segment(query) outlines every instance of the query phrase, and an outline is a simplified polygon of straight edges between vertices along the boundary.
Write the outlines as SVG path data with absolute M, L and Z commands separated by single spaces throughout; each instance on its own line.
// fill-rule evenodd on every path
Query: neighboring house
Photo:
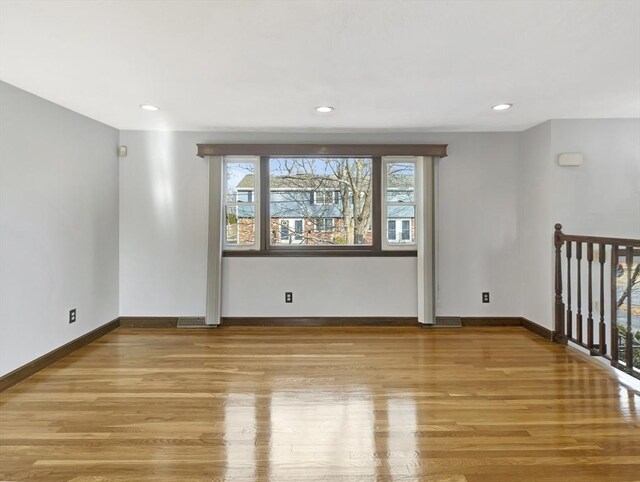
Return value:
M 352 226 L 352 194 L 348 195 L 350 205 L 345 205 L 343 197 L 346 193 L 339 181 L 328 176 L 300 175 L 272 176 L 270 190 L 270 208 L 271 224 L 270 241 L 272 245 L 308 244 L 317 245 L 332 245 L 349 244 L 349 230 Z M 407 244 L 413 242 L 415 230 L 415 214 L 412 206 L 389 206 L 387 212 L 386 236 L 389 242 L 396 244 Z M 238 205 L 236 209 L 236 226 L 234 230 L 231 221 L 227 234 L 227 244 L 247 244 L 253 241 L 255 228 L 253 206 Z M 255 201 L 254 178 L 253 174 L 247 174 L 235 187 L 235 201 L 251 203 Z M 388 201 L 401 200 L 413 194 L 413 188 L 389 185 L 388 192 L 394 194 Z M 355 244 L 370 244 L 372 235 L 370 225 L 363 238 Z M 360 195 L 372 195 L 369 191 Z

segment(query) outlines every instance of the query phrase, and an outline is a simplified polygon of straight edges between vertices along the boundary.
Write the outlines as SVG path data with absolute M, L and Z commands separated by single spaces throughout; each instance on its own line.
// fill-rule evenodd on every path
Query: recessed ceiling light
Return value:
M 315 108 L 316 111 L 322 113 L 328 113 L 333 111 L 334 109 L 334 107 L 330 106 L 319 106 Z
M 506 110 L 512 107 L 513 104 L 507 103 L 502 103 L 500 104 L 499 104 L 492 106 L 492 109 L 498 111 Z
M 141 103 L 140 108 L 148 111 L 158 111 L 159 109 L 159 107 L 153 105 L 147 104 L 142 104 Z

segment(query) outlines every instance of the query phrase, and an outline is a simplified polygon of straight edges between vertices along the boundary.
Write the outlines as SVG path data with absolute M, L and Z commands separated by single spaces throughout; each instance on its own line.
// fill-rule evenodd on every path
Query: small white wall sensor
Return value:
M 582 153 L 562 153 L 558 155 L 558 164 L 561 166 L 581 166 L 583 163 L 583 157 Z

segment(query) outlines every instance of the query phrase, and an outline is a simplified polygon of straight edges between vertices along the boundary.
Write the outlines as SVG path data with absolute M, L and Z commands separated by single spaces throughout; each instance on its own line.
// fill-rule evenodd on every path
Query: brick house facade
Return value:
M 353 239 L 353 227 L 346 224 L 343 212 L 343 202 L 338 182 L 322 178 L 322 182 L 312 176 L 275 177 L 271 177 L 270 201 L 270 244 L 275 245 L 334 245 L 349 244 L 349 239 Z M 235 200 L 238 204 L 235 213 L 228 215 L 226 235 L 228 245 L 245 245 L 252 244 L 255 238 L 254 212 L 242 206 L 242 202 L 254 202 L 254 176 L 250 174 L 244 177 L 235 188 Z M 388 213 L 386 231 L 390 241 L 413 240 L 415 231 L 414 212 L 403 212 L 403 208 L 395 207 Z M 373 238 L 370 224 L 363 235 L 355 244 L 371 244 Z

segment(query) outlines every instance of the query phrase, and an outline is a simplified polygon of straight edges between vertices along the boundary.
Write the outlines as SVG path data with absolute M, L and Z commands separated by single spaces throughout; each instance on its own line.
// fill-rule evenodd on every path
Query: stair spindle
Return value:
M 589 242 L 587 246 L 588 280 L 588 307 L 587 330 L 587 346 L 590 351 L 593 347 L 594 330 L 593 309 L 593 291 L 592 270 L 593 254 L 594 256 L 593 243 Z
M 567 271 L 567 299 L 566 322 L 566 333 L 568 338 L 571 339 L 573 338 L 573 325 L 572 302 L 572 296 L 571 273 L 572 242 L 567 240 L 566 245 Z
M 577 274 L 577 303 L 576 326 L 576 334 L 578 342 L 582 343 L 583 339 L 582 312 L 582 301 L 581 278 L 581 271 L 582 249 L 582 242 L 576 242 L 576 252 Z
M 600 281 L 600 311 L 599 334 L 598 353 L 602 356 L 604 356 L 606 352 L 606 333 L 605 318 L 604 275 L 604 264 L 606 260 L 606 246 L 602 242 L 599 246 Z

